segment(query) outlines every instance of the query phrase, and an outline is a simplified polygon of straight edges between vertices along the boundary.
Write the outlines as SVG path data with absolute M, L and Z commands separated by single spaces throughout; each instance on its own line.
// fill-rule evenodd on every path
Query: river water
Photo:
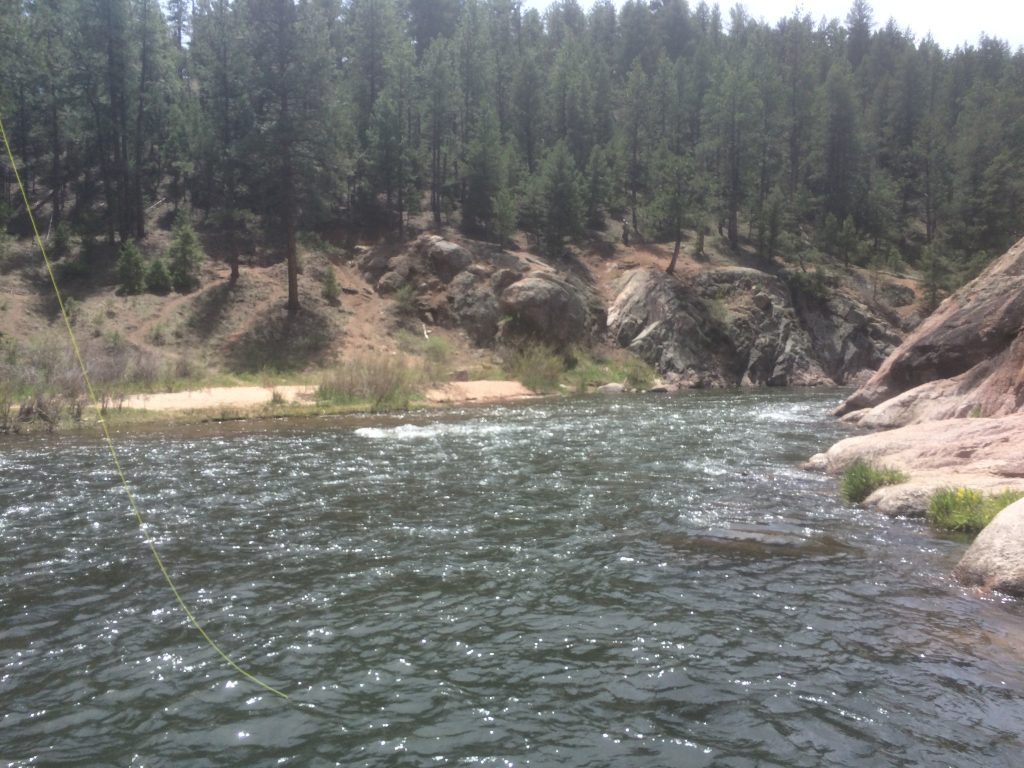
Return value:
M 187 624 L 148 554 L 102 444 L 81 438 L 0 442 L 0 765 L 296 766 L 1004 766 L 1019 765 L 1024 743 L 1024 609 L 1015 602 L 969 595 L 947 576 L 966 545 L 911 522 L 890 522 L 836 501 L 835 480 L 799 470 L 799 463 L 843 434 L 826 416 L 836 393 L 779 392 L 571 399 L 426 416 L 263 425 L 239 431 L 119 436 L 120 454 L 164 559 L 205 628 L 243 667 L 290 693 L 288 702 L 266 693 L 226 667 Z

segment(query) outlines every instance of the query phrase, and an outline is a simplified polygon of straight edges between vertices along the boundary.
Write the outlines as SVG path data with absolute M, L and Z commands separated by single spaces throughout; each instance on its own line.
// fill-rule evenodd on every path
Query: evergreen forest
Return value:
M 120 245 L 146 236 L 148 207 L 164 200 L 240 243 L 253 236 L 271 238 L 292 266 L 298 232 L 337 238 L 403 238 L 413 217 L 426 226 L 457 226 L 469 236 L 501 243 L 523 230 L 535 246 L 551 254 L 595 233 L 679 244 L 684 231 L 719 235 L 731 247 L 749 247 L 760 256 L 890 267 L 908 264 L 950 284 L 962 282 L 1021 235 L 1024 219 L 1024 53 L 991 36 L 952 51 L 878 18 L 865 0 L 854 0 L 846 19 L 820 20 L 798 14 L 770 23 L 753 20 L 740 4 L 730 10 L 678 0 L 599 0 L 587 11 L 575 0 L 561 0 L 540 13 L 514 0 L 164 0 L 4 0 L 0 23 L 0 115 L 46 229 Z M 0 211 L 11 232 L 26 233 L 12 168 L 0 162 Z

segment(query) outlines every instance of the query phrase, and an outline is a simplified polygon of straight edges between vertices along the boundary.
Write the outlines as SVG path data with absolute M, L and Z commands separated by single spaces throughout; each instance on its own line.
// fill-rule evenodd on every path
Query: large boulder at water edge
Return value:
M 954 576 L 967 586 L 976 586 L 1013 595 L 1024 596 L 1024 498 L 1003 509 L 979 534 L 954 570 Z
M 866 426 L 887 427 L 928 420 L 962 417 L 970 415 L 999 416 L 1017 412 L 1024 406 L 1024 262 L 1024 238 L 974 280 L 953 294 L 887 358 L 878 371 L 837 409 L 837 415 L 851 414 L 852 419 Z
M 970 283 L 949 297 L 883 364 L 877 373 L 838 409 L 846 421 L 886 431 L 845 440 L 812 461 L 838 472 L 855 458 L 898 467 L 911 475 L 910 482 L 877 490 L 865 502 L 889 514 L 923 514 L 930 494 L 939 487 L 962 486 L 993 493 L 1006 489 L 1024 491 L 1024 359 L 1024 239 Z M 1024 550 L 1024 527 L 998 526 L 981 541 L 990 551 L 997 540 L 1001 551 Z M 1007 570 L 1004 564 L 971 581 L 1004 589 L 1017 576 L 1001 582 L 991 575 Z M 963 574 L 983 573 L 979 568 L 963 566 Z

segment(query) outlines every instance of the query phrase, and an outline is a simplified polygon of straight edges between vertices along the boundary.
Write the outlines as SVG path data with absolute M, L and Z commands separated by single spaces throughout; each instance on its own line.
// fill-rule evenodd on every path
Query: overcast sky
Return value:
M 976 45 L 982 32 L 1008 42 L 1013 50 L 1024 45 L 1024 2 L 1020 0 L 973 0 L 963 4 L 940 0 L 891 0 L 886 3 L 868 1 L 873 10 L 876 27 L 884 26 L 890 17 L 894 18 L 901 29 L 910 29 L 917 40 L 923 39 L 929 32 L 939 45 L 949 51 L 965 43 Z M 751 17 L 767 21 L 773 25 L 799 8 L 802 12 L 810 14 L 815 23 L 823 17 L 844 20 L 854 0 L 745 0 L 743 4 Z M 551 0 L 524 0 L 524 5 L 543 11 L 551 4 Z M 728 10 L 735 5 L 734 0 L 718 0 L 724 19 L 728 21 Z M 594 0 L 577 0 L 585 10 L 589 10 Z M 688 0 L 691 10 L 700 0 Z M 620 8 L 625 0 L 613 0 Z M 711 6 L 715 0 L 706 0 Z
M 964 4 L 935 0 L 901 0 L 897 2 L 868 2 L 873 10 L 875 26 L 884 26 L 891 16 L 902 29 L 909 28 L 919 41 L 929 33 L 939 45 L 950 50 L 964 43 L 976 44 L 982 33 L 1005 40 L 1015 49 L 1024 44 L 1024 4 L 1018 0 L 974 0 Z M 817 22 L 822 16 L 844 20 L 852 4 L 852 0 L 747 0 L 742 3 L 751 16 L 773 23 L 791 14 L 798 7 Z M 727 10 L 736 3 L 720 2 L 724 17 L 728 18 Z

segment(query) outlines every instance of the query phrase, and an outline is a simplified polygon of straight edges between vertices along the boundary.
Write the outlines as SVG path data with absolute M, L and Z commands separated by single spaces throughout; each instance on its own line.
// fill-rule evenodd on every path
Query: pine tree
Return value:
M 560 140 L 545 156 L 540 170 L 542 199 L 545 213 L 542 234 L 542 245 L 547 254 L 553 256 L 560 255 L 566 238 L 574 238 L 581 233 L 584 213 L 580 189 L 581 181 L 574 160 L 566 142 Z
M 172 287 L 179 293 L 188 293 L 199 287 L 199 268 L 203 258 L 203 251 L 189 217 L 186 212 L 182 211 L 178 214 L 174 229 L 172 242 L 168 251 L 169 273 Z
M 455 119 L 453 91 L 454 85 L 454 67 L 449 44 L 444 40 L 437 40 L 430 47 L 424 57 L 420 69 L 420 90 L 424 95 L 425 104 L 422 109 L 424 116 L 428 144 L 430 205 L 435 229 L 441 226 L 449 167 L 453 153 L 453 128 Z
M 826 210 L 841 221 L 854 212 L 854 205 L 862 183 L 862 154 L 855 93 L 850 65 L 842 58 L 832 64 L 824 86 L 824 111 L 822 144 L 823 160 L 820 183 Z
M 121 293 L 128 295 L 133 295 L 142 293 L 145 287 L 145 278 L 146 272 L 140 251 L 134 241 L 127 241 L 120 247 L 117 269 Z
M 477 132 L 469 145 L 467 156 L 465 177 L 466 193 L 462 211 L 462 227 L 465 232 L 487 238 L 495 236 L 495 201 L 506 185 L 507 170 L 505 166 L 496 113 L 491 109 L 485 110 L 477 128 Z
M 739 247 L 739 212 L 749 194 L 752 178 L 751 142 L 755 132 L 759 95 L 754 87 L 748 61 L 738 60 L 726 64 L 709 99 L 709 120 L 715 131 L 715 143 L 719 160 L 718 173 L 720 196 L 721 221 L 725 223 L 729 245 L 735 249 Z
M 254 125 L 258 127 L 246 138 L 250 162 L 246 165 L 248 181 L 258 212 L 279 222 L 287 267 L 288 292 L 287 309 L 292 312 L 299 310 L 297 232 L 301 215 L 325 206 L 338 194 L 339 180 L 347 167 L 343 157 L 345 124 L 336 77 L 337 73 L 330 37 L 330 26 L 324 7 L 306 2 L 295 6 L 291 0 L 235 0 L 244 3 L 242 20 L 250 50 L 260 51 L 249 79 Z
M 145 288 L 147 292 L 153 293 L 159 295 L 166 295 L 173 289 L 173 282 L 166 264 L 163 259 L 157 258 L 150 265 L 146 272 L 145 281 Z
M 674 273 L 680 253 L 684 227 L 688 224 L 687 215 L 692 209 L 692 186 L 693 168 L 689 159 L 670 150 L 667 145 L 662 145 L 655 164 L 657 169 L 656 194 L 651 205 L 651 210 L 658 234 L 674 242 L 672 258 L 666 270 L 668 274 Z

